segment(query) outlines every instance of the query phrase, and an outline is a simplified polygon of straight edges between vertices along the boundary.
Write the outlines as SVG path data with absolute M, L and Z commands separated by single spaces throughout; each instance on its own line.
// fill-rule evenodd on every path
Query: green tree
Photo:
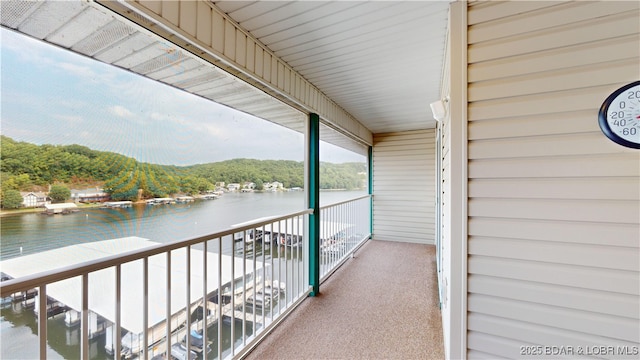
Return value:
M 8 209 L 16 209 L 21 207 L 23 199 L 19 191 L 11 189 L 4 191 L 4 194 L 2 204 L 3 208 Z
M 71 193 L 69 189 L 65 186 L 63 185 L 53 185 L 50 190 L 48 196 L 51 197 L 52 201 L 55 202 L 63 202 L 70 198 L 71 197 Z

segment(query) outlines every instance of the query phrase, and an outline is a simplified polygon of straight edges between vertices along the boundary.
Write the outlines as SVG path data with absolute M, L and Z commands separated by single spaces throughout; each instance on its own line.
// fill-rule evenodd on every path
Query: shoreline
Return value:
M 24 214 L 39 213 L 44 212 L 44 207 L 38 207 L 36 208 L 21 209 L 13 210 L 0 210 L 0 218 L 3 217 L 15 216 Z M 87 204 L 80 204 L 76 203 L 79 210 L 87 208 L 94 208 L 102 206 L 102 204 L 95 203 Z
M 24 214 L 36 213 L 43 212 L 44 207 L 39 207 L 37 208 L 20 209 L 12 210 L 0 210 L 0 218 L 4 217 L 21 215 Z M 79 211 L 86 208 L 96 208 L 104 205 L 101 203 L 92 203 L 88 204 L 82 203 L 75 203 L 78 207 Z M 348 189 L 320 189 L 320 192 L 330 192 L 349 191 Z M 141 204 L 145 204 L 145 200 L 141 200 L 139 201 L 134 201 L 133 203 L 134 205 Z M 255 193 L 260 193 L 264 191 L 252 191 Z

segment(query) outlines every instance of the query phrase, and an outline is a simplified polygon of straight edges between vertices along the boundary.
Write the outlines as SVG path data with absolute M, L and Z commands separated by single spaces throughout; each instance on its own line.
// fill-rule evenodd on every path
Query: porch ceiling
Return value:
M 447 28 L 449 1 L 218 1 L 212 3 L 226 13 L 256 38 L 374 133 L 391 132 L 431 128 L 435 126 L 428 103 L 440 99 L 440 86 Z
M 435 127 L 428 104 L 440 98 L 440 82 L 444 57 L 449 1 L 219 1 L 211 1 L 217 7 L 373 133 L 406 131 Z M 0 22 L 2 26 L 142 75 L 299 131 L 303 130 L 305 114 L 268 95 L 265 90 L 253 87 L 206 61 L 126 20 L 97 4 L 83 1 L 5 1 L 0 2 Z M 353 150 L 353 146 L 341 141 L 338 133 L 327 128 L 322 139 Z

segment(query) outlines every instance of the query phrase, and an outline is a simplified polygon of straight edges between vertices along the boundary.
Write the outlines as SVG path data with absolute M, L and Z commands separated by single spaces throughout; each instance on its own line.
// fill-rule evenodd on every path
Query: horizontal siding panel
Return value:
M 545 156 L 572 155 L 584 155 L 614 153 L 619 153 L 624 150 L 628 150 L 608 139 L 601 131 L 597 133 L 587 133 L 568 135 L 542 136 L 538 137 L 516 138 L 475 141 L 469 144 L 469 159 L 479 159 L 529 157 Z
M 429 197 L 433 195 L 433 192 L 411 192 L 402 189 L 405 188 L 422 188 L 430 184 L 427 184 L 423 181 L 410 182 L 401 184 L 401 185 L 389 183 L 389 187 L 392 187 L 397 190 L 383 190 L 375 196 L 374 201 L 380 205 L 389 206 L 397 203 L 400 206 L 409 206 L 414 205 L 415 202 L 425 202 Z M 404 202 L 410 202 L 410 204 L 404 204 Z M 377 184 L 380 188 L 383 185 Z
M 608 223 L 637 224 L 640 219 L 640 208 L 637 200 L 622 201 L 618 200 L 565 200 L 513 199 L 470 199 L 469 204 L 469 216 L 491 217 L 498 218 L 531 219 L 573 221 L 586 221 Z
M 533 54 L 529 54 L 472 64 L 468 67 L 468 81 L 472 83 L 487 80 L 498 79 L 521 75 L 532 74 L 561 69 L 566 69 L 581 66 L 639 57 L 640 48 L 636 45 L 640 42 L 640 35 L 632 34 L 627 36 L 572 46 L 563 47 Z
M 640 13 L 636 10 L 617 15 L 588 20 L 580 23 L 574 23 L 545 30 L 513 36 L 492 41 L 469 45 L 468 52 L 468 62 L 472 63 L 536 52 L 578 44 L 636 34 L 640 20 Z
M 381 212 L 377 215 L 381 224 L 387 223 L 388 224 L 393 224 L 397 227 L 410 227 L 424 231 L 428 229 L 433 225 L 435 216 L 435 212 L 427 212 L 423 214 L 414 216 L 404 216 L 392 215 L 398 212 Z
M 582 23 L 590 21 L 595 17 L 603 17 L 633 11 L 637 11 L 639 7 L 637 2 L 617 2 L 613 4 L 610 2 L 573 2 L 545 8 L 537 11 L 530 11 L 496 21 L 489 21 L 476 25 L 470 27 L 468 34 L 468 40 L 469 44 L 473 44 L 486 41 L 490 41 L 508 34 L 510 36 L 540 31 L 544 31 L 557 26 L 562 27 L 567 24 L 576 23 Z
M 429 178 L 429 177 L 434 175 L 435 171 L 428 169 L 418 169 L 409 175 L 398 172 L 398 173 L 386 170 L 384 171 L 376 171 L 374 166 L 374 172 L 378 180 L 374 180 L 376 184 L 385 187 L 389 186 L 395 189 L 401 189 L 404 191 L 410 190 L 405 188 L 406 184 L 415 184 L 413 183 L 426 184 L 434 181 Z M 411 189 L 411 191 L 421 190 L 419 189 Z
M 629 74 L 640 73 L 637 56 L 631 58 L 610 62 L 556 70 L 497 79 L 470 84 L 468 88 L 468 98 L 470 102 L 499 98 L 567 90 L 580 87 L 584 88 L 600 85 L 604 83 L 612 83 L 625 82 L 629 80 Z
M 379 150 L 382 154 L 407 151 L 413 152 L 420 153 L 428 152 L 431 147 L 435 144 L 435 141 L 425 139 L 421 141 L 417 140 L 413 140 L 410 142 L 405 143 L 395 142 L 391 144 L 385 144 L 384 146 L 380 146 Z
M 379 223 L 377 225 L 375 233 L 378 234 L 384 233 L 403 234 L 411 234 L 411 237 L 423 237 L 427 234 L 433 234 L 433 221 L 431 221 L 431 224 L 423 221 L 421 221 L 419 225 L 414 222 L 397 222 L 389 221 L 379 218 L 378 219 Z
M 601 131 L 598 124 L 594 116 L 594 109 L 589 110 L 582 110 L 559 113 L 526 116 L 495 119 L 487 119 L 470 122 L 468 128 L 468 136 L 469 140 L 476 140 L 514 138 L 533 136 L 550 135 L 559 135 L 597 132 Z
M 640 320 L 640 300 L 637 296 L 625 294 L 604 292 L 585 289 L 515 280 L 478 275 L 470 275 L 468 292 L 499 297 L 515 300 L 532 302 L 560 307 L 572 308 L 579 310 Z
M 469 181 L 469 196 L 483 198 L 524 198 L 547 199 L 624 200 L 637 200 L 640 207 L 640 183 L 638 178 L 604 178 L 584 178 L 544 179 L 478 179 Z
M 537 261 L 547 263 L 558 263 L 581 266 L 588 266 L 609 269 L 617 269 L 637 272 L 637 280 L 640 280 L 640 253 L 637 248 L 628 248 L 596 245 L 538 241 L 515 239 L 482 237 L 472 236 L 469 241 L 468 248 L 469 254 L 532 261 Z
M 433 130 L 417 130 L 415 131 L 402 132 L 386 133 L 381 133 L 375 134 L 376 145 L 380 142 L 388 143 L 394 141 L 403 141 L 404 139 L 411 140 L 432 138 L 436 136 Z
M 470 330 L 488 335 L 520 341 L 522 345 L 561 346 L 572 346 L 575 350 L 579 347 L 584 348 L 597 346 L 632 347 L 637 346 L 637 343 L 618 340 L 600 336 L 596 336 L 585 333 L 581 331 L 574 331 L 529 323 L 503 318 L 488 316 L 477 313 L 470 313 L 468 319 L 468 326 Z M 562 359 L 568 358 L 562 355 Z M 544 356 L 541 358 L 548 358 L 548 356 Z
M 469 220 L 468 233 L 472 236 L 506 238 L 529 240 L 538 240 L 569 243 L 578 243 L 608 246 L 616 246 L 640 249 L 640 227 L 636 224 L 603 223 L 581 222 L 562 222 L 554 220 L 501 219 L 476 217 Z
M 636 177 L 640 176 L 640 154 L 629 149 L 628 153 L 622 154 L 612 154 L 581 156 L 561 156 L 520 159 L 499 159 L 477 160 L 471 161 L 469 165 L 469 178 L 520 178 L 529 177 L 533 178 L 554 177 L 600 177 L 627 176 Z
M 469 104 L 468 116 L 470 121 L 488 119 L 507 118 L 545 114 L 562 113 L 576 111 L 588 110 L 592 111 L 594 121 L 597 121 L 597 111 L 602 103 L 610 93 L 626 83 L 622 83 L 613 83 L 597 87 L 540 94 L 513 97 L 508 99 L 486 100 Z
M 467 353 L 467 357 L 465 357 L 469 360 L 492 360 L 509 359 L 504 357 L 499 357 L 494 354 L 488 354 L 480 351 L 474 350 L 468 350 Z
M 435 163 L 435 156 L 433 151 L 426 151 L 422 149 L 410 149 L 404 153 L 401 151 L 387 151 L 381 154 L 374 159 L 374 165 L 386 165 L 384 166 L 392 165 L 399 160 L 406 161 L 411 161 L 423 167 L 429 166 L 433 167 Z M 435 148 L 435 144 L 432 144 L 432 148 Z
M 614 144 L 604 136 L 598 127 L 597 114 L 600 105 L 612 91 L 640 77 L 640 2 L 491 2 L 470 6 L 468 16 L 468 142 L 467 312 L 467 342 L 470 353 L 511 358 L 525 358 L 520 352 L 522 345 L 639 346 L 640 336 L 640 152 Z
M 395 153 L 391 152 L 383 155 L 379 155 L 375 162 L 375 163 L 380 164 L 392 164 L 397 161 L 413 161 L 419 164 L 424 164 L 423 167 L 427 167 L 428 166 L 433 167 L 435 163 L 435 159 L 430 159 L 429 161 L 425 161 L 425 157 L 431 155 L 429 152 L 425 151 L 426 152 L 418 151 L 410 152 L 405 156 L 400 153 Z
M 501 258 L 490 256 L 473 255 L 469 257 L 468 268 L 470 274 L 479 274 L 518 280 L 538 282 L 563 286 L 581 288 L 640 296 L 640 276 L 637 271 L 598 268 L 555 263 L 547 263 L 535 261 Z
M 631 342 L 637 341 L 640 336 L 640 329 L 636 320 L 608 315 L 604 315 L 567 308 L 562 308 L 529 302 L 523 302 L 476 294 L 469 294 L 468 299 L 468 305 L 469 311 L 537 324 L 575 331 L 587 331 L 592 334 L 601 336 L 612 337 Z
M 413 131 L 404 133 L 374 134 L 373 160 L 374 188 L 373 213 L 375 239 L 402 239 L 409 242 L 419 242 L 432 244 L 434 240 L 435 212 L 434 205 L 435 193 L 435 131 Z
M 473 332 L 468 334 L 467 341 L 467 347 L 472 350 L 483 353 L 487 353 L 492 354 L 488 357 L 481 357 L 481 359 L 512 359 L 521 358 L 520 351 L 521 346 L 526 345 L 521 342 L 519 342 L 506 338 L 493 336 L 479 332 Z
M 374 238 L 378 240 L 387 239 L 398 239 L 396 240 L 415 243 L 434 244 L 434 230 L 428 230 L 409 228 L 398 228 L 397 226 L 381 224 L 377 231 L 374 231 Z
M 488 22 L 499 19 L 530 12 L 552 6 L 556 6 L 561 2 L 524 1 L 498 2 L 479 2 L 471 2 L 469 8 L 467 21 L 470 26 L 475 24 Z

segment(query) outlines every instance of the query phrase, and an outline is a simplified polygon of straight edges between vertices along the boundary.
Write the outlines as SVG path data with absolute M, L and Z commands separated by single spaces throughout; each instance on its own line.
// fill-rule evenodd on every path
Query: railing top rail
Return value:
M 363 195 L 358 197 L 331 204 L 323 206 L 320 207 L 320 210 L 323 210 L 328 208 L 333 207 L 340 205 L 358 200 L 365 199 L 365 198 L 369 198 L 373 195 L 366 194 L 368 195 Z
M 194 238 L 181 240 L 175 242 L 159 244 L 114 255 L 104 257 L 98 260 L 89 261 L 25 276 L 15 279 L 4 281 L 0 284 L 0 294 L 4 297 L 16 292 L 25 291 L 29 289 L 82 275 L 112 267 L 118 265 L 152 256 L 215 239 L 231 235 L 272 223 L 294 217 L 313 213 L 313 209 L 305 210 L 285 215 L 259 219 L 254 222 L 243 223 L 241 226 L 218 232 Z

